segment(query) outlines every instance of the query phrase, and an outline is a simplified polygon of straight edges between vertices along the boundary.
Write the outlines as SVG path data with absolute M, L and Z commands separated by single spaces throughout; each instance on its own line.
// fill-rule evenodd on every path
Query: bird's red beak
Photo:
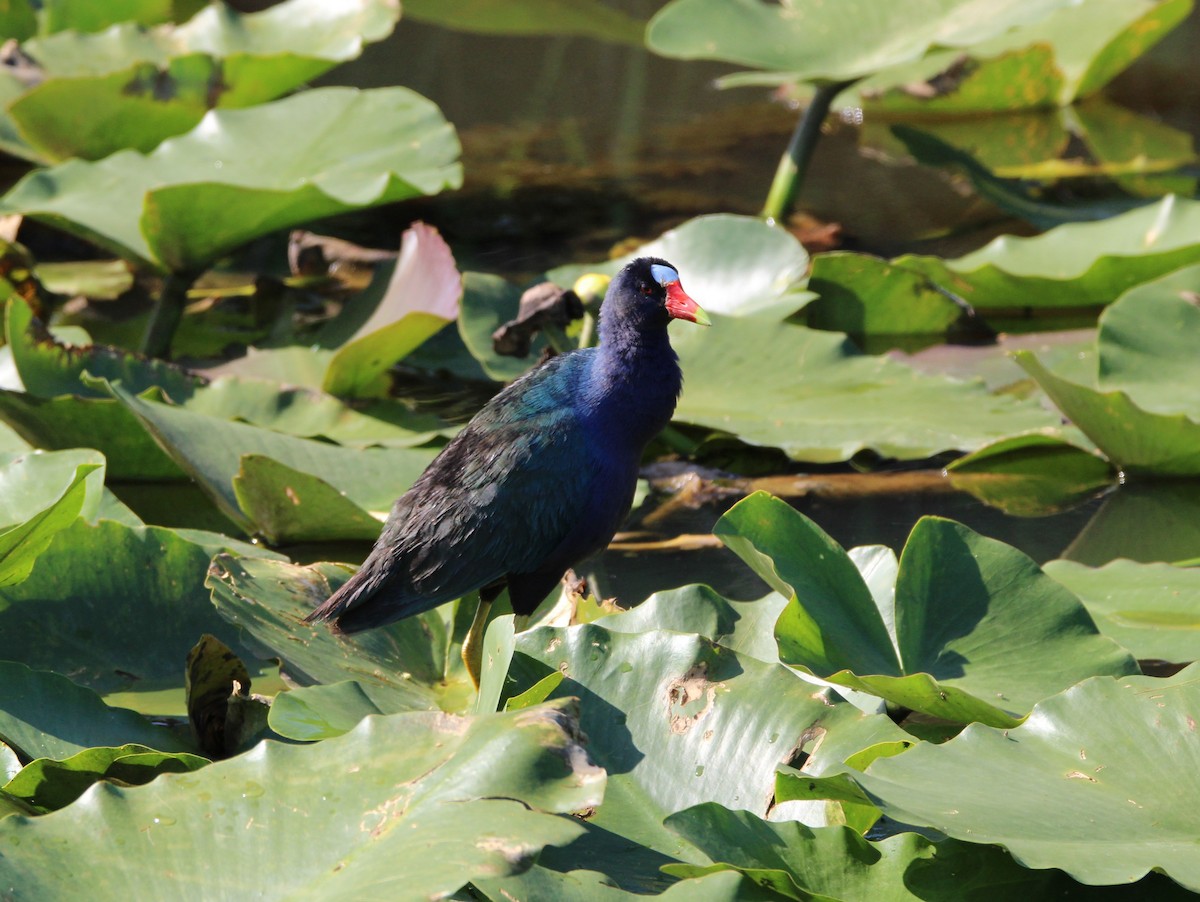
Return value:
M 665 307 L 671 317 L 688 321 L 707 326 L 711 325 L 711 321 L 706 313 L 684 290 L 678 280 L 664 284 L 667 297 Z

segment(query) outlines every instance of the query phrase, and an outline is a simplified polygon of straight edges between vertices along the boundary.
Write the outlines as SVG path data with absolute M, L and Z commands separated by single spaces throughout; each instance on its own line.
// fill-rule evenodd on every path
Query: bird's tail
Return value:
M 328 621 L 334 632 L 343 633 L 352 633 L 366 629 L 376 624 L 361 622 L 361 618 L 350 618 L 345 616 L 354 607 L 371 596 L 378 587 L 372 584 L 370 568 L 364 566 L 358 571 L 324 602 L 305 616 L 304 622 Z

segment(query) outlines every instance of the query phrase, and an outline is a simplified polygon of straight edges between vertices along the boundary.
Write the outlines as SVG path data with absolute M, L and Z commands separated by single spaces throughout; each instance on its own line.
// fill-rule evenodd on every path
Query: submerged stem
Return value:
M 198 272 L 171 272 L 166 278 L 150 318 L 142 343 L 141 352 L 147 356 L 165 359 L 169 357 L 172 340 L 182 318 L 189 290 L 199 276 Z
M 787 148 L 781 159 L 767 196 L 761 215 L 770 222 L 781 222 L 789 214 L 804 177 L 820 134 L 820 130 L 834 98 L 854 81 L 839 81 L 820 84 L 798 123 Z

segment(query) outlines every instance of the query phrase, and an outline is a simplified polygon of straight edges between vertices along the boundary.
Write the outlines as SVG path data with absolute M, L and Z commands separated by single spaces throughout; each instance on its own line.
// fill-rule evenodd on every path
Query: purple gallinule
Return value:
M 349 634 L 420 613 L 477 590 L 481 602 L 462 652 L 474 680 L 478 683 L 481 636 L 492 601 L 507 587 L 515 615 L 529 616 L 569 569 L 606 546 L 631 507 L 642 450 L 671 419 L 682 385 L 682 374 L 666 330 L 674 318 L 709 325 L 708 315 L 681 288 L 678 271 L 663 259 L 644 257 L 627 264 L 610 282 L 600 313 L 598 346 L 556 356 L 497 393 L 441 452 L 407 492 L 397 500 L 372 551 L 357 573 L 305 619 L 331 621 L 336 629 Z

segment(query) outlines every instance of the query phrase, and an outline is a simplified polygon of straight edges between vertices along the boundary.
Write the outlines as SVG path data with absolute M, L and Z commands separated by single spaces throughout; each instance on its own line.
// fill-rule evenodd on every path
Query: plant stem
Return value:
M 141 352 L 146 356 L 164 359 L 168 359 L 173 337 L 182 318 L 188 291 L 198 277 L 199 272 L 172 272 L 166 277 L 158 299 L 153 310 L 142 341 Z
M 848 81 L 821 83 L 799 121 L 777 169 L 761 214 L 770 223 L 782 222 L 790 212 L 820 135 L 820 130 L 834 97 L 854 82 Z
M 583 318 L 578 340 L 578 347 L 583 349 L 597 345 L 596 318 L 592 313 L 585 312 Z

